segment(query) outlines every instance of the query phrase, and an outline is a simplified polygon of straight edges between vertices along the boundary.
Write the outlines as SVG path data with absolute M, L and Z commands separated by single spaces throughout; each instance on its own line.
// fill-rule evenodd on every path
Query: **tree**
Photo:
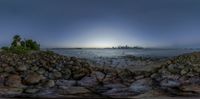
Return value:
M 15 35 L 13 38 L 13 43 L 12 41 L 11 47 L 21 46 L 21 37 L 19 35 Z

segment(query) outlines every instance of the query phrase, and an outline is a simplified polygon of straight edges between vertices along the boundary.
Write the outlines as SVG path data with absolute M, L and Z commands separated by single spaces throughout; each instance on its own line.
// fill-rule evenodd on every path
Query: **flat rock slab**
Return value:
M 87 89 L 83 87 L 66 87 L 62 86 L 58 91 L 59 94 L 64 95 L 69 95 L 82 94 L 91 94 L 91 92 Z
M 190 85 L 186 86 L 182 86 L 181 89 L 181 90 L 186 91 L 192 91 L 200 94 L 200 85 Z

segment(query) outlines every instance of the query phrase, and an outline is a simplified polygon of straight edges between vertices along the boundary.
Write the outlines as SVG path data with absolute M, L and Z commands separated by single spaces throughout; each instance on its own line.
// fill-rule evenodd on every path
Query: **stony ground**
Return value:
M 75 97 L 95 97 L 106 98 L 110 97 L 115 98 L 139 98 L 143 99 L 150 97 L 164 97 L 189 97 L 198 98 L 200 95 L 200 53 L 195 53 L 187 54 L 175 57 L 175 58 L 162 61 L 159 65 L 154 67 L 147 71 L 139 70 L 134 70 L 123 68 L 113 68 L 113 66 L 96 67 L 90 64 L 84 60 L 73 57 L 62 56 L 48 51 L 41 51 L 22 55 L 14 54 L 10 53 L 0 52 L 0 96 L 3 97 L 49 97 L 53 98 L 60 97 L 64 98 Z M 145 59 L 140 59 L 140 61 L 148 61 Z

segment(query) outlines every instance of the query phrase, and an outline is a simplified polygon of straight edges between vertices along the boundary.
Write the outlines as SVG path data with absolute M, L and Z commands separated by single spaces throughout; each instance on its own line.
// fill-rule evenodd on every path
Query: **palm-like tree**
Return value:
M 14 47 L 22 45 L 21 44 L 21 39 L 20 35 L 15 35 L 13 38 L 12 46 Z

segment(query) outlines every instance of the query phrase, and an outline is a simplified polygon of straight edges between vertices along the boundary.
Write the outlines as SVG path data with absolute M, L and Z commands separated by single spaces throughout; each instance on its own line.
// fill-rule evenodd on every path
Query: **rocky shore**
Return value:
M 78 58 L 59 55 L 49 51 L 37 51 L 32 53 L 24 54 L 16 54 L 10 53 L 0 52 L 0 97 L 32 97 L 51 98 L 55 98 L 59 97 L 63 98 L 74 97 L 85 98 L 89 97 L 102 98 L 120 98 L 118 97 L 127 98 L 139 98 L 165 96 L 196 97 L 200 97 L 200 52 L 191 53 L 175 57 L 171 59 L 166 60 L 159 65 L 147 71 L 139 70 L 138 71 L 127 68 L 112 68 L 112 66 L 97 67 L 92 64 L 90 64 L 86 61 Z

